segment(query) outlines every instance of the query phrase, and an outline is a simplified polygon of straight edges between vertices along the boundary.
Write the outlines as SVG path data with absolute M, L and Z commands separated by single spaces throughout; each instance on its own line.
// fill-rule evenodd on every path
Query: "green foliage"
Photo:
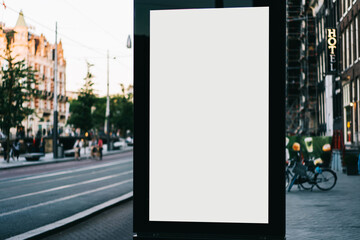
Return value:
M 5 52 L 5 56 L 0 56 L 5 60 L 7 67 L 1 66 L 0 93 L 0 127 L 7 136 L 8 145 L 10 140 L 9 138 L 10 128 L 21 125 L 21 123 L 26 117 L 34 112 L 29 103 L 31 99 L 33 99 L 38 96 L 36 89 L 37 82 L 35 78 L 35 72 L 31 67 L 27 67 L 24 60 L 15 62 L 15 60 L 10 49 L 10 39 L 8 39 L 8 43 Z M 9 145 L 7 149 L 9 150 Z
M 104 130 L 105 117 L 106 107 L 106 97 L 101 97 L 103 98 L 97 98 L 94 105 L 95 107 L 95 109 L 92 116 L 94 125 L 94 128 L 99 130 L 102 131 Z
M 72 125 L 76 128 L 80 128 L 84 132 L 86 132 L 93 128 L 92 108 L 95 103 L 96 98 L 93 92 L 93 86 L 94 84 L 92 80 L 94 76 L 90 73 L 90 69 L 93 65 L 87 62 L 87 73 L 84 79 L 85 82 L 79 93 L 78 99 L 71 102 L 70 107 L 71 116 L 69 120 L 68 119 L 68 124 Z
M 120 129 L 121 130 L 121 134 L 125 137 L 126 131 L 129 130 L 133 133 L 134 123 L 133 117 L 134 113 L 133 95 L 131 92 L 132 87 L 131 84 L 127 90 L 128 93 L 126 93 L 125 88 L 123 84 L 121 84 L 122 94 L 116 96 L 111 99 L 110 109 L 111 109 L 110 115 L 111 123 L 116 129 Z

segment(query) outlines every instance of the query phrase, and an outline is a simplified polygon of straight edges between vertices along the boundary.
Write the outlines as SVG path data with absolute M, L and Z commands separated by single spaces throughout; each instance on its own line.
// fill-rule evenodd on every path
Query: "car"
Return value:
M 113 144 L 113 149 L 116 150 L 125 148 L 127 145 L 126 141 L 124 140 L 126 139 L 120 138 L 119 138 L 117 142 L 116 140 Z

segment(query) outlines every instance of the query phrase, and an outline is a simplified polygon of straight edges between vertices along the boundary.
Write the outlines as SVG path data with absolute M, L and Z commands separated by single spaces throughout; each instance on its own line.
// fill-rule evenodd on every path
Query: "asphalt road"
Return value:
M 337 173 L 338 181 L 335 187 L 331 190 L 327 192 L 321 191 L 315 187 L 313 191 L 298 190 L 295 185 L 290 193 L 286 192 L 286 240 L 337 240 L 342 239 L 347 240 L 360 239 L 360 176 L 348 176 L 342 173 Z M 67 239 L 71 240 L 84 239 L 88 240 L 109 239 L 132 240 L 132 200 L 127 202 L 113 207 L 82 222 L 74 225 L 55 234 L 47 237 L 46 240 L 59 239 Z
M 85 210 L 132 191 L 133 185 L 133 160 L 132 152 L 104 157 L 104 161 L 87 160 L 61 164 L 52 164 L 41 167 L 31 168 L 26 168 L 19 170 L 13 170 L 11 177 L 1 172 L 0 187 L 0 239 L 4 239 L 32 230 L 68 217 Z

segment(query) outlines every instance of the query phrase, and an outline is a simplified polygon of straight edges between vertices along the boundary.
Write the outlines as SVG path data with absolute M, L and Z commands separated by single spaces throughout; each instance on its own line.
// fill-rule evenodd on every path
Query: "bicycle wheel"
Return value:
M 313 179 L 314 179 L 315 173 L 313 171 L 309 170 L 306 171 L 307 179 L 305 182 L 300 183 L 301 187 L 306 190 L 310 190 L 314 187 L 313 186 L 315 183 Z
M 287 189 L 290 183 L 290 179 L 289 174 L 288 172 L 285 172 L 285 191 Z
M 332 189 L 335 185 L 337 181 L 337 177 L 336 173 L 329 169 L 322 169 L 322 172 L 315 175 L 315 179 L 316 185 L 320 190 L 327 191 Z

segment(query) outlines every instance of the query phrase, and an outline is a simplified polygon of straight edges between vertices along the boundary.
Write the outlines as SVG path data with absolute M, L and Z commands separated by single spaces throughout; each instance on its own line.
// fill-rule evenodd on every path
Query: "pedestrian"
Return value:
M 44 141 L 42 137 L 41 138 L 39 146 L 39 150 L 41 153 L 45 153 L 45 150 Z
M 91 157 L 93 158 L 97 157 L 95 155 L 97 151 L 97 143 L 95 137 L 93 137 L 91 143 L 90 142 L 91 153 Z
M 98 143 L 99 153 L 99 157 L 101 161 L 102 159 L 102 154 L 103 146 L 103 142 L 101 138 L 99 138 Z
M 80 142 L 78 138 L 75 142 L 74 147 L 73 145 L 74 151 L 74 155 L 76 160 L 79 160 L 80 158 L 81 140 Z
M 83 138 L 82 140 L 81 138 L 81 147 L 85 148 L 84 149 L 84 157 L 86 157 L 86 143 Z
M 19 159 L 20 147 L 20 143 L 18 139 L 17 137 L 13 143 L 12 148 L 13 148 L 13 152 L 12 157 L 14 161 L 15 159 L 14 160 L 15 156 L 18 161 Z
M 3 150 L 4 161 L 7 161 L 8 163 L 7 154 L 7 142 L 4 141 L 2 144 Z

